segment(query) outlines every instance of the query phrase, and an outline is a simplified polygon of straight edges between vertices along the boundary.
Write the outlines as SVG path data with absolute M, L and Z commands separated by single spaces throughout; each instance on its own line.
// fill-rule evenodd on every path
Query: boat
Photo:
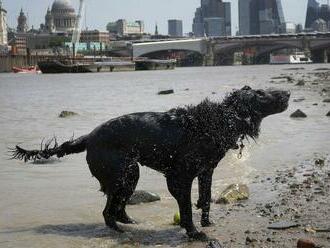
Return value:
M 287 54 L 289 55 L 283 54 L 279 54 L 275 55 L 271 54 L 270 59 L 270 64 L 306 64 L 313 63 L 312 60 L 303 53 L 296 53 L 294 54 Z
M 42 73 L 81 73 L 102 72 L 125 71 L 133 71 L 135 68 L 135 63 L 129 61 L 117 62 L 119 61 L 107 62 L 81 62 L 77 61 L 75 62 L 67 60 L 48 60 L 44 61 L 38 62 L 38 65 Z
M 58 60 L 52 59 L 38 62 L 38 66 L 43 73 L 84 73 L 107 72 L 123 71 L 146 70 L 159 70 L 174 69 L 176 65 L 176 60 L 161 60 L 145 59 L 141 59 L 134 61 L 115 61 L 103 59 L 104 60 L 87 60 L 89 59 L 81 60 L 64 59 Z
M 30 66 L 28 67 L 12 67 L 12 71 L 15 73 L 21 73 L 26 74 L 24 73 L 34 74 L 38 74 L 42 72 L 37 68 L 39 67 L 35 66 Z
M 177 60 L 175 59 L 162 60 L 152 59 L 146 59 L 144 60 L 136 60 L 135 63 L 135 68 L 137 71 L 140 70 L 166 70 L 175 69 L 177 62 Z

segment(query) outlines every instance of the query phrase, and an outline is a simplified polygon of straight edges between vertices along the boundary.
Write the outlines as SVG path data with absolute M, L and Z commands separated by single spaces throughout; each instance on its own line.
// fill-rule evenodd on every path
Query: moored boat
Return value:
M 42 72 L 38 69 L 38 67 L 37 66 L 31 66 L 27 67 L 12 67 L 12 71 L 15 73 L 24 73 L 37 74 Z
M 312 63 L 312 60 L 303 53 L 297 53 L 293 54 L 281 54 L 275 55 L 271 54 L 270 59 L 270 64 L 305 64 Z

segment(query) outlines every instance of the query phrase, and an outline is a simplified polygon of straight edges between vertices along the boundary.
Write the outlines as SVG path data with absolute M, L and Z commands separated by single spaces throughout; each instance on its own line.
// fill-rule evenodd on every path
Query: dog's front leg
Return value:
M 192 220 L 192 216 L 191 193 L 191 188 L 193 179 L 184 180 L 184 178 L 176 176 L 167 176 L 167 182 L 168 188 L 170 192 L 174 197 L 177 200 L 180 212 L 181 219 L 180 223 L 181 227 L 185 228 L 189 237 L 190 238 L 198 240 L 207 240 L 207 236 L 202 232 L 198 232 Z
M 211 197 L 211 189 L 212 183 L 213 169 L 211 169 L 204 172 L 198 176 L 199 194 L 199 198 L 197 204 L 197 208 L 202 209 L 201 225 L 204 227 L 210 226 L 213 223 L 209 220 L 209 216 Z

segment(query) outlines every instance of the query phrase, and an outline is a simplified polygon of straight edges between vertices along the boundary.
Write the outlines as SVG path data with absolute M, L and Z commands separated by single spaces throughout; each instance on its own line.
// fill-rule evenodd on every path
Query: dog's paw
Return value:
M 191 240 L 204 241 L 208 241 L 209 239 L 207 235 L 203 232 L 200 232 L 197 231 L 193 232 L 187 233 L 189 237 Z
M 205 219 L 206 220 L 202 219 L 201 222 L 201 226 L 204 227 L 208 227 L 214 225 L 214 222 L 213 222 L 208 219 L 207 220 Z

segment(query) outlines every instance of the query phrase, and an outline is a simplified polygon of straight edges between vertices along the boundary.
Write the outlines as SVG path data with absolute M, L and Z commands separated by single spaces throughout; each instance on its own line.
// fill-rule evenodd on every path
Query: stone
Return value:
M 223 247 L 219 241 L 217 240 L 214 240 L 210 241 L 206 247 L 207 248 L 222 248 Z
M 216 202 L 216 203 L 221 204 L 235 203 L 236 202 L 241 200 L 245 200 L 249 198 L 249 190 L 246 184 L 233 184 L 229 186 L 220 194 L 220 195 Z
M 295 99 L 294 98 L 293 102 L 301 102 L 305 100 L 305 98 L 303 97 Z
M 324 99 L 323 102 L 326 103 L 330 103 L 330 98 L 326 98 L 328 99 Z
M 295 85 L 298 86 L 304 86 L 305 85 L 305 81 L 303 80 L 299 80 L 297 84 Z
M 297 248 L 315 248 L 316 246 L 316 245 L 313 241 L 305 239 L 299 239 L 297 243 Z
M 160 196 L 154 193 L 141 190 L 138 190 L 134 192 L 130 199 L 128 203 L 130 205 L 135 205 L 143 203 L 148 203 L 158 201 L 160 201 Z
M 325 115 L 328 117 L 330 117 L 330 111 Z
M 59 115 L 58 117 L 61 118 L 66 118 L 78 115 L 77 113 L 70 111 L 62 111 Z
M 160 91 L 159 90 L 158 95 L 163 95 L 174 94 L 174 90 L 172 89 L 168 89 L 170 90 L 166 90 Z
M 271 224 L 267 227 L 268 229 L 277 230 L 283 230 L 296 227 L 297 227 L 301 226 L 297 223 L 289 221 L 279 221 L 281 222 L 276 222 L 272 224 Z
M 306 114 L 299 109 L 297 110 L 289 116 L 292 118 L 305 118 L 308 116 Z

